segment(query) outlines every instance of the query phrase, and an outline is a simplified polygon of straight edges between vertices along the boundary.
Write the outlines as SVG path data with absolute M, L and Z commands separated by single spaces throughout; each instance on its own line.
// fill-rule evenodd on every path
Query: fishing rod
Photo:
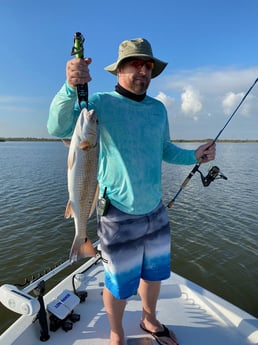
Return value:
M 201 176 L 202 182 L 204 187 L 207 187 L 212 182 L 216 179 L 221 178 L 226 180 L 228 178 L 222 174 L 217 166 L 212 167 L 208 172 L 207 176 L 205 178 L 204 176 L 199 169 L 202 163 L 202 160 L 206 158 L 206 155 L 203 155 L 200 160 L 194 167 L 186 178 L 181 185 L 178 191 L 173 198 L 167 205 L 168 208 L 171 208 L 175 202 L 175 201 L 179 195 L 189 182 L 196 172 L 199 172 Z M 216 142 L 222 133 L 234 116 L 245 100 L 246 98 L 254 87 L 258 80 L 258 77 L 245 94 L 238 105 L 229 118 L 221 130 L 220 130 L 207 149 L 216 143 Z
M 71 55 L 75 55 L 77 59 L 78 58 L 84 59 L 84 47 L 83 45 L 85 40 L 83 36 L 80 32 L 76 32 L 74 35 L 74 44 L 72 48 Z M 88 85 L 86 82 L 85 84 L 81 84 L 77 85 L 77 94 L 79 106 L 81 110 L 88 107 Z

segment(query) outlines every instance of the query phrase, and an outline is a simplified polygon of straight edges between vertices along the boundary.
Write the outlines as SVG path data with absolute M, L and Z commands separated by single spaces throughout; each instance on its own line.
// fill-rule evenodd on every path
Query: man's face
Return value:
M 135 57 L 122 63 L 118 70 L 118 81 L 121 86 L 127 90 L 138 95 L 144 94 L 146 91 L 150 83 L 153 68 L 154 68 L 154 61 L 147 58 Z

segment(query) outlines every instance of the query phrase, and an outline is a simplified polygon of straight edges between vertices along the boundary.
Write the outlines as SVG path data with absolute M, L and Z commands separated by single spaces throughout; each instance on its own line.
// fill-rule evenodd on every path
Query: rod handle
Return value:
M 83 45 L 85 40 L 83 36 L 80 32 L 76 32 L 74 35 L 74 43 L 71 54 L 76 56 L 76 58 L 80 58 L 83 59 L 84 57 L 84 45 Z M 80 109 L 87 108 L 88 104 L 88 85 L 86 82 L 85 84 L 81 84 L 77 85 L 77 93 L 78 101 L 80 108 Z

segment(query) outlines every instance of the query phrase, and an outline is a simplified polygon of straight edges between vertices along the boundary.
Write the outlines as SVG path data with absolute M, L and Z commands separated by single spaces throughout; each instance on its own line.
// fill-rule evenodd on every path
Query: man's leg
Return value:
M 156 316 L 156 307 L 159 294 L 160 290 L 160 285 L 162 284 L 158 281 L 159 282 L 153 281 L 155 282 L 148 281 L 141 279 L 140 284 L 138 291 L 142 301 L 142 308 L 143 306 L 142 315 L 142 321 L 146 329 L 148 329 L 155 330 L 159 328 L 160 330 L 160 323 L 157 321 Z
M 156 319 L 156 308 L 157 302 L 159 295 L 161 282 L 157 281 L 148 281 L 141 279 L 139 288 L 138 292 L 142 300 L 142 314 L 141 327 L 151 332 L 162 332 L 164 329 L 160 322 Z M 172 345 L 177 345 L 178 341 L 174 333 L 169 330 L 169 336 L 163 336 L 158 339 L 162 340 L 165 344 Z
M 110 292 L 107 288 L 104 288 L 103 295 L 103 300 L 106 312 L 107 313 L 110 325 L 110 345 L 124 345 L 124 334 L 122 322 L 123 315 L 126 303 L 126 300 L 124 300 L 116 299 Z

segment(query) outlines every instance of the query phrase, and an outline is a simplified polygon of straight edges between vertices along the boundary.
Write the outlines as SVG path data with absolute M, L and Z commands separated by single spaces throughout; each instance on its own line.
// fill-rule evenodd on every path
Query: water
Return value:
M 172 209 L 168 211 L 171 224 L 172 238 L 172 266 L 173 270 L 212 291 L 258 317 L 257 283 L 258 279 L 257 251 L 258 247 L 258 212 L 257 208 L 258 192 L 257 180 L 258 162 L 257 155 L 258 143 L 218 143 L 217 148 L 217 159 L 214 163 L 219 166 L 224 174 L 228 177 L 228 181 L 220 180 L 214 182 L 208 187 L 204 188 L 197 173 L 180 195 Z M 54 265 L 67 260 L 74 234 L 73 221 L 64 219 L 64 211 L 67 200 L 66 166 L 67 148 L 60 142 L 6 142 L 0 144 L 0 261 L 0 284 L 9 283 L 14 284 L 23 282 L 25 278 L 50 268 Z M 164 202 L 168 202 L 175 194 L 192 167 L 163 164 Z M 18 316 L 0 305 L 0 333 Z M 90 237 L 94 242 L 97 238 L 95 217 L 90 222 Z M 194 148 L 199 144 L 179 144 L 183 147 Z M 204 165 L 200 168 L 205 174 L 210 166 Z

